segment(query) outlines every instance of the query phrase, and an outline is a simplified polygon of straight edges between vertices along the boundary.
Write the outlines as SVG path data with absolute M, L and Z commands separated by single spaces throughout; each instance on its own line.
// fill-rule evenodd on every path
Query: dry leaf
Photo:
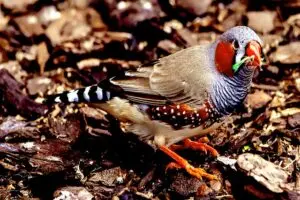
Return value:
M 272 62 L 279 62 L 283 64 L 295 64 L 300 63 L 300 42 L 292 42 L 288 44 L 283 46 L 279 46 L 275 52 L 270 55 L 270 57 L 269 57 Z
M 238 166 L 250 176 L 273 192 L 277 193 L 281 193 L 284 192 L 285 185 L 287 184 L 288 176 L 288 175 L 283 169 L 276 165 L 264 159 L 258 155 L 255 155 L 250 153 L 246 153 L 238 156 L 237 161 Z
M 274 21 L 276 16 L 276 12 L 264 11 L 253 11 L 247 13 L 248 22 L 248 26 L 261 33 L 267 33 L 271 32 L 274 28 Z

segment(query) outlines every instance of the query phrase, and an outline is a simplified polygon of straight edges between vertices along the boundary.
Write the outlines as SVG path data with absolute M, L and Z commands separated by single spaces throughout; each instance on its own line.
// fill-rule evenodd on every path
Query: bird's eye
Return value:
M 239 48 L 239 44 L 237 40 L 233 40 L 232 45 L 235 50 L 237 50 Z

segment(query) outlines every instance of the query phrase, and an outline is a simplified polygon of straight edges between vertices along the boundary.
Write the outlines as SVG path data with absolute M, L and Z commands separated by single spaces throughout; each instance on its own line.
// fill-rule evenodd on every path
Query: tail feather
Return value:
M 63 93 L 48 96 L 46 100 L 45 99 L 45 103 L 49 104 L 60 103 L 75 103 L 88 102 L 92 102 L 107 101 L 116 96 L 113 92 L 101 88 L 97 85 L 92 85 L 94 86 L 90 86 L 83 88 L 75 89 L 70 91 L 62 92 Z

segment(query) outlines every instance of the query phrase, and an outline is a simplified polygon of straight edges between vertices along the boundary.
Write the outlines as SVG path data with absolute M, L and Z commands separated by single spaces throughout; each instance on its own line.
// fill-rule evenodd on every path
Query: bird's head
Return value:
M 244 26 L 239 26 L 232 28 L 222 34 L 216 42 L 215 53 L 215 62 L 216 68 L 220 73 L 230 77 L 234 76 L 238 71 L 244 67 L 246 67 L 253 70 L 258 67 L 262 66 L 262 41 L 254 31 L 248 27 Z

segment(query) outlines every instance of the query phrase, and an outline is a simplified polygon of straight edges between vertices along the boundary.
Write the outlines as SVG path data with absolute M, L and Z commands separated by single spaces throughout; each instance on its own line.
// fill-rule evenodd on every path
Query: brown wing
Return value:
M 176 53 L 160 59 L 151 66 L 141 67 L 136 70 L 138 71 L 130 72 L 130 71 L 126 73 L 126 78 L 121 80 L 113 79 L 110 82 L 119 86 L 125 91 L 128 99 L 134 102 L 151 105 L 163 105 L 169 101 L 178 104 L 186 104 L 192 107 L 200 106 L 207 97 L 207 92 L 211 87 L 213 77 L 212 64 L 212 59 L 209 58 L 208 47 L 207 45 L 203 46 L 197 46 L 182 50 Z

